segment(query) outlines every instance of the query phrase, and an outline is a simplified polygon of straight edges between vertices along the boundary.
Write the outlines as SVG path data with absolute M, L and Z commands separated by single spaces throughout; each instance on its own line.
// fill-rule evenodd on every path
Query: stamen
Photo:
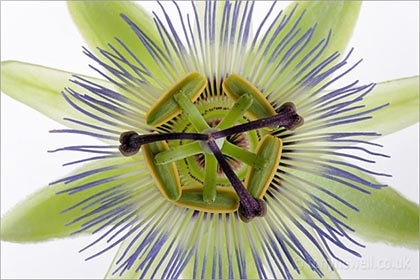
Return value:
M 209 126 L 197 108 L 185 94 L 181 91 L 174 95 L 174 98 L 177 103 L 196 130 L 200 132 L 205 130 L 209 128 Z
M 297 127 L 303 124 L 303 118 L 296 113 L 295 107 L 293 103 L 288 102 L 284 104 L 277 110 L 277 114 L 273 116 L 253 121 L 232 127 L 221 131 L 215 132 L 210 135 L 212 138 L 216 139 L 228 136 L 234 134 L 242 133 L 247 131 L 254 130 L 262 128 L 275 126 L 284 127 L 289 130 L 293 130 Z
M 220 166 L 229 180 L 237 194 L 240 200 L 240 203 L 238 211 L 240 217 L 244 222 L 248 222 L 252 219 L 257 216 L 261 217 L 265 215 L 266 211 L 266 207 L 264 201 L 256 198 L 252 197 L 248 191 L 243 185 L 240 179 L 236 175 L 224 157 L 222 153 L 217 145 L 214 140 L 215 139 L 209 138 L 208 144 L 213 153 L 217 160 Z
M 253 101 L 250 95 L 246 94 L 243 94 L 234 105 L 228 113 L 223 119 L 217 126 L 218 129 L 221 130 L 225 129 L 233 125 L 241 118 L 251 105 Z
M 217 167 L 217 160 L 210 154 L 205 154 L 205 177 L 203 187 L 203 198 L 204 202 L 208 204 L 211 204 L 215 201 L 217 193 L 215 192 L 217 191 L 216 187 Z
M 241 148 L 227 141 L 226 140 L 222 148 L 222 153 L 242 162 L 248 165 L 258 169 L 264 167 L 265 163 L 265 162 L 264 158 L 258 157 L 257 154 Z
M 201 147 L 200 142 L 192 142 L 190 143 L 181 145 L 170 149 L 171 150 L 164 151 L 156 155 L 154 159 L 157 165 L 165 164 L 183 159 L 187 157 L 193 156 L 203 152 Z
M 128 131 L 121 134 L 119 139 L 121 144 L 119 147 L 121 154 L 125 156 L 131 156 L 137 153 L 142 145 L 155 142 L 169 140 L 195 140 L 206 141 L 210 137 L 206 134 L 196 133 L 174 133 L 158 134 L 154 134 L 140 135 L 134 131 Z

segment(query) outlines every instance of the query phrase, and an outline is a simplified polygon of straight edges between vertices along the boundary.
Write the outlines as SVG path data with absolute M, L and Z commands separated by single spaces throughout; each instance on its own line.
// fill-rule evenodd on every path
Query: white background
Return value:
M 60 166 L 74 156 L 65 154 L 47 154 L 47 150 L 75 143 L 76 139 L 66 136 L 49 135 L 48 131 L 62 126 L 1 94 L 1 211 L 2 215 L 16 203 L 47 183 L 66 174 L 70 169 Z M 64 2 L 7 2 L 1 1 L 1 60 L 19 60 L 92 75 L 87 66 L 88 60 L 81 53 L 81 46 L 85 44 L 72 22 Z M 419 74 L 419 2 L 386 1 L 382 2 L 372 1 L 363 4 L 360 16 L 351 44 L 356 48 L 354 56 L 364 58 L 362 65 L 352 74 L 354 79 L 358 78 L 363 82 L 377 82 Z M 82 260 L 87 256 L 76 252 L 92 238 L 83 238 L 60 240 L 34 244 L 16 244 L 1 242 L 1 279 L 17 278 L 21 279 L 36 278 L 98 279 L 102 278 L 113 256 L 112 252 L 88 262 Z M 359 250 L 364 259 L 348 257 L 349 267 L 338 266 L 340 274 L 343 278 L 419 278 L 418 251 L 365 242 L 368 248 Z M 418 203 L 419 191 L 419 147 L 418 124 L 398 133 L 383 138 L 379 141 L 386 146 L 386 153 L 391 155 L 392 159 L 378 162 L 377 169 L 392 174 L 393 178 L 383 181 L 396 188 L 408 198 Z

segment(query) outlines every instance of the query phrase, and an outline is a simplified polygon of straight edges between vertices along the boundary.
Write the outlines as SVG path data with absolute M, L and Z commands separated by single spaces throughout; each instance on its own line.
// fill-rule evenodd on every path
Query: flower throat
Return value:
M 238 75 L 232 74 L 223 81 L 222 88 L 227 97 L 221 96 L 222 100 L 207 100 L 209 104 L 200 104 L 197 100 L 206 87 L 206 79 L 197 73 L 190 73 L 180 80 L 161 97 L 147 113 L 146 118 L 148 124 L 155 127 L 166 125 L 172 128 L 169 132 L 140 135 L 132 130 L 121 134 L 119 150 L 123 156 L 133 156 L 141 149 L 148 167 L 155 182 L 161 193 L 166 199 L 179 206 L 196 210 L 216 213 L 237 212 L 245 223 L 256 217 L 265 216 L 266 208 L 263 198 L 278 167 L 281 155 L 282 143 L 280 139 L 271 135 L 272 130 L 281 127 L 291 131 L 303 123 L 303 118 L 297 114 L 293 103 L 285 103 L 275 111 L 258 89 Z M 230 108 L 222 109 L 232 103 Z M 221 106 L 214 106 L 218 101 Z

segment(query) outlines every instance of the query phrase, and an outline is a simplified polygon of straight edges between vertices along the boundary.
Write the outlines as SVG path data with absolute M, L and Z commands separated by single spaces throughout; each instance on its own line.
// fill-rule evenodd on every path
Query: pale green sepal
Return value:
M 66 209 L 73 206 L 94 194 L 107 187 L 110 183 L 84 191 L 70 195 L 66 193 L 60 194 L 56 194 L 60 191 L 90 182 L 98 180 L 105 177 L 129 172 L 139 167 L 137 166 L 132 166 L 122 167 L 118 169 L 97 173 L 68 184 L 60 183 L 50 186 L 46 186 L 19 203 L 5 214 L 1 220 L 1 240 L 20 243 L 45 241 L 50 239 L 70 237 L 71 233 L 81 229 L 82 221 L 67 226 L 65 225 L 88 211 L 83 212 L 78 208 L 62 213 L 61 212 Z M 88 164 L 71 173 L 71 175 L 107 166 L 134 162 L 134 158 L 125 158 L 103 160 Z M 83 233 L 91 233 L 91 229 Z M 143 176 L 148 176 L 146 172 Z M 95 218 L 94 214 L 91 218 Z
M 415 203 L 405 198 L 391 187 L 387 187 L 381 190 L 373 190 L 371 195 L 361 195 L 346 193 L 340 196 L 348 201 L 355 201 L 355 205 L 359 208 L 359 213 L 353 212 L 349 213 L 349 225 L 355 229 L 357 235 L 369 241 L 378 242 L 384 242 L 396 246 L 402 246 L 415 249 L 419 249 L 419 206 Z
M 129 1 L 67 1 L 68 8 L 72 17 L 80 32 L 88 44 L 90 50 L 97 54 L 99 53 L 97 47 L 107 50 L 111 50 L 108 46 L 109 42 L 132 63 L 138 65 L 128 52 L 114 39 L 116 37 L 121 40 L 140 61 L 152 72 L 155 77 L 163 76 L 156 63 L 134 31 L 130 28 L 129 24 L 125 22 L 121 16 L 123 14 L 136 24 L 157 46 L 162 47 L 158 31 L 150 14 L 139 5 Z M 127 71 L 131 71 L 130 67 L 125 67 Z
M 339 218 L 346 224 L 355 230 L 355 234 L 367 240 L 375 242 L 383 242 L 394 245 L 418 249 L 419 239 L 419 206 L 405 198 L 391 187 L 384 187 L 380 189 L 375 189 L 353 182 L 357 186 L 370 192 L 370 194 L 364 193 L 356 189 L 341 185 L 335 181 L 329 180 L 319 176 L 315 176 L 308 173 L 299 172 L 301 177 L 313 183 L 326 189 L 352 205 L 358 209 L 358 212 L 352 209 L 325 193 L 311 188 L 312 194 L 324 200 L 328 203 L 335 207 L 348 217 L 347 219 Z M 370 175 L 357 170 L 344 167 L 339 167 L 373 184 L 379 184 L 377 180 Z M 342 160 L 335 158 L 335 160 Z
M 374 108 L 381 105 L 390 103 L 389 105 L 381 109 L 370 114 L 368 114 L 374 118 L 365 121 L 353 124 L 355 131 L 358 130 L 377 132 L 383 135 L 387 135 L 407 127 L 416 123 L 419 121 L 419 76 L 415 76 L 378 83 L 373 90 L 364 98 L 363 102 L 368 109 Z
M 87 92 L 69 81 L 74 73 L 59 70 L 38 65 L 15 61 L 5 61 L 1 63 L 1 90 L 14 99 L 36 110 L 55 121 L 69 127 L 78 127 L 63 119 L 64 117 L 76 119 L 94 125 L 104 126 L 104 124 L 79 112 L 75 109 L 66 101 L 61 93 L 65 87 L 77 88 L 77 90 L 80 94 Z M 109 82 L 89 77 L 81 76 L 93 82 L 98 83 L 110 89 L 115 86 Z

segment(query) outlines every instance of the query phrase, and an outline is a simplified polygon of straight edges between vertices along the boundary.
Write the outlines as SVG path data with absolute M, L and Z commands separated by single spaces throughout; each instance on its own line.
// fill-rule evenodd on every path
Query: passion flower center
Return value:
M 155 126 L 167 123 L 180 114 L 188 120 L 193 128 L 193 132 L 175 132 L 140 135 L 133 131 L 123 132 L 120 137 L 120 152 L 127 157 L 136 154 L 141 148 L 147 164 L 156 184 L 164 197 L 177 205 L 201 211 L 214 212 L 232 212 L 237 211 L 242 220 L 246 222 L 257 216 L 262 216 L 267 212 L 263 197 L 274 176 L 280 160 L 282 144 L 280 139 L 271 135 L 267 129 L 278 127 L 293 129 L 302 124 L 303 119 L 297 114 L 293 103 L 286 103 L 275 111 L 261 93 L 247 81 L 236 75 L 230 75 L 223 83 L 223 89 L 226 95 L 236 102 L 215 127 L 211 127 L 194 102 L 200 95 L 206 86 L 206 80 L 197 73 L 191 73 L 174 85 L 149 111 L 146 117 L 148 123 Z M 199 186 L 182 186 L 175 162 L 199 154 L 204 160 L 204 177 L 203 184 Z M 232 144 L 232 139 L 236 138 L 244 141 L 244 134 L 261 129 L 267 130 L 265 135 L 259 142 L 255 151 L 244 149 L 239 145 Z M 244 182 L 238 176 L 227 159 L 229 156 L 249 166 Z M 223 171 L 230 184 L 231 188 L 217 186 L 216 179 L 218 169 Z M 254 120 L 237 124 L 244 114 L 250 115 Z M 167 141 L 177 140 L 184 144 L 169 148 Z
M 223 138 L 217 139 L 217 141 L 223 141 L 223 146 L 219 145 L 226 159 L 238 177 L 242 180 L 246 177 L 248 167 L 247 163 L 238 158 L 245 151 L 254 151 L 265 132 L 258 130 L 237 134 Z M 210 97 L 202 95 L 194 102 L 194 104 L 211 129 L 221 129 L 220 123 L 224 119 L 234 106 L 234 102 L 225 95 L 218 94 Z M 203 185 L 205 177 L 205 168 L 206 164 L 205 153 L 198 151 L 193 155 L 189 156 L 175 162 L 177 168 L 183 185 Z M 171 127 L 165 126 L 165 131 L 196 132 L 190 121 L 186 118 L 184 114 L 180 114 L 170 122 Z M 220 166 L 218 166 L 215 180 L 217 186 L 224 187 L 232 187 Z M 171 150 L 178 149 L 182 146 L 191 144 L 191 140 L 168 141 Z M 242 115 L 236 124 L 242 123 L 250 121 L 249 117 Z M 207 145 L 201 145 L 205 147 L 208 152 L 210 151 Z

